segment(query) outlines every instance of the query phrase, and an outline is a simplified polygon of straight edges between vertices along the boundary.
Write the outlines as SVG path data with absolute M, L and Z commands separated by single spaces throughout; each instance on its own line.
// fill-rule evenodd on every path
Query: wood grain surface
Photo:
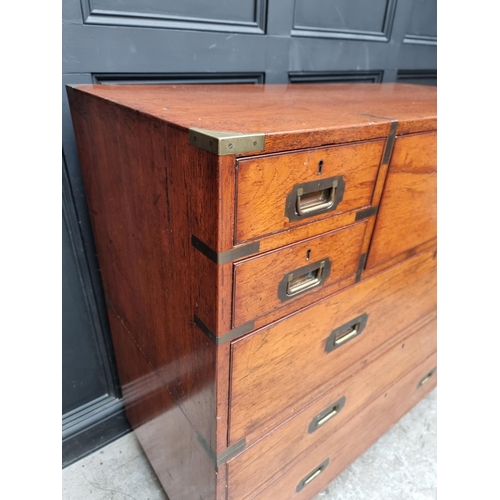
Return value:
M 436 238 L 437 232 L 437 193 L 436 189 L 437 173 L 437 137 L 435 133 L 429 133 L 396 138 L 383 195 L 367 259 L 367 268 L 376 267 L 400 255 L 404 258 L 404 253 L 419 245 Z
M 319 444 L 315 449 L 305 456 L 297 459 L 295 464 L 291 467 L 277 480 L 272 483 L 259 494 L 251 497 L 260 500 L 309 500 L 322 490 L 339 474 L 353 462 L 382 436 L 404 415 L 436 387 L 437 379 L 436 372 L 423 387 L 418 387 L 419 381 L 430 371 L 436 367 L 437 357 L 433 354 L 406 375 L 397 381 L 381 395 L 370 404 L 365 407 L 336 432 Z M 322 473 L 297 494 L 296 489 L 301 480 L 308 477 L 325 459 L 329 459 L 329 463 Z
M 229 500 L 242 500 L 249 497 L 251 493 L 263 487 L 281 474 L 284 468 L 306 450 L 317 447 L 320 443 L 348 421 L 362 408 L 407 372 L 430 356 L 436 349 L 436 322 L 435 318 L 398 343 L 359 371 L 339 383 L 311 405 L 229 462 L 228 466 Z M 309 425 L 317 415 L 344 396 L 346 400 L 339 413 L 313 432 L 309 433 Z
M 304 406 L 338 382 L 336 378 L 342 371 L 362 361 L 376 348 L 413 324 L 420 318 L 436 310 L 436 262 L 430 252 L 418 256 L 375 276 L 293 315 L 234 342 L 232 352 L 230 428 L 230 443 L 246 437 L 248 442 L 254 434 L 263 435 Z M 364 313 L 368 313 L 368 319 L 364 332 L 332 352 L 325 352 L 326 341 L 333 330 Z
M 237 161 L 236 242 L 241 242 L 299 226 L 312 221 L 333 216 L 370 205 L 374 185 L 382 155 L 384 142 L 380 140 L 349 145 L 315 149 L 285 154 L 254 157 Z M 333 211 L 323 213 L 313 216 L 305 216 L 296 221 L 291 221 L 285 214 L 285 208 L 288 195 L 295 191 L 295 186 L 303 183 L 319 181 L 340 175 L 346 184 L 342 200 Z
M 355 275 L 359 261 L 361 245 L 365 229 L 366 220 L 357 224 L 288 246 L 266 254 L 236 263 L 234 267 L 234 286 L 233 323 L 235 327 L 263 315 L 270 311 L 277 311 L 281 308 L 297 308 L 295 302 L 299 301 L 302 307 L 338 289 L 341 280 Z M 331 273 L 322 284 L 284 301 L 278 296 L 278 288 L 284 277 L 307 265 L 329 259 L 331 263 Z
M 385 137 L 389 134 L 392 118 L 399 121 L 398 134 L 436 130 L 436 88 L 424 86 L 386 83 L 382 84 L 367 84 L 235 85 L 79 85 L 78 90 L 129 108 L 138 114 L 157 118 L 183 130 L 193 127 L 218 131 L 245 133 L 253 132 L 266 134 L 264 153 L 274 152 Z

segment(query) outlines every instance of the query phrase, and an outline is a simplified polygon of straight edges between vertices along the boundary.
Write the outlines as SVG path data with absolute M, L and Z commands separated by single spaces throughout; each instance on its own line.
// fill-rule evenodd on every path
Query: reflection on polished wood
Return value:
M 324 85 L 199 85 L 91 85 L 68 89 L 69 98 L 105 293 L 114 346 L 127 415 L 170 500 L 308 499 L 318 492 L 434 387 L 436 379 L 436 262 L 435 199 L 436 89 L 410 85 Z M 207 150 L 217 151 L 219 132 L 264 134 L 262 149 L 232 154 L 227 139 L 221 157 Z M 211 130 L 203 149 L 196 147 L 192 128 Z M 327 348 L 332 332 L 344 340 L 335 349 Z M 322 422 L 312 433 L 311 422 Z

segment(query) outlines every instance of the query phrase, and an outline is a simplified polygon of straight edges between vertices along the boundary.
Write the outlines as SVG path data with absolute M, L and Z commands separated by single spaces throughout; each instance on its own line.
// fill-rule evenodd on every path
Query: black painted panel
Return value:
M 246 84 L 251 84 L 264 83 L 264 73 L 249 74 L 241 73 L 231 73 L 225 74 L 219 73 L 211 75 L 206 73 L 190 74 L 132 74 L 94 74 L 93 79 L 95 83 L 108 84 L 231 84 L 235 83 Z
M 387 59 L 393 49 L 390 45 L 384 43 L 358 42 L 360 41 L 335 40 L 324 38 L 305 38 L 293 37 L 290 42 L 291 43 L 289 72 L 337 72 L 348 73 L 385 70 L 388 66 Z
M 408 35 L 416 37 L 428 37 L 437 38 L 437 0 L 413 0 L 413 4 L 408 31 Z
M 381 83 L 383 76 L 383 71 L 354 71 L 352 72 L 290 72 L 289 77 L 290 83 Z
M 91 0 L 92 10 L 96 12 L 115 12 L 162 17 L 175 19 L 184 18 L 188 18 L 200 20 L 215 20 L 245 22 L 252 23 L 255 19 L 255 0 L 184 0 L 180 1 L 176 0 L 121 0 L 118 2 L 115 0 Z
M 83 290 L 81 285 L 79 272 L 71 242 L 66 220 L 64 220 L 63 228 L 62 295 L 62 327 L 63 335 L 62 339 L 63 359 L 62 370 L 63 390 L 63 403 L 62 412 L 66 413 L 100 396 L 107 391 L 107 384 L 103 372 L 98 351 L 93 338 L 88 332 L 93 332 L 92 319 L 89 315 Z
M 67 47 L 63 54 L 63 73 L 70 74 L 107 73 L 190 73 L 265 72 L 268 60 L 270 68 L 279 67 L 282 63 L 285 71 L 288 60 L 288 39 L 258 36 L 250 34 L 237 34 L 146 28 L 121 28 L 67 23 L 63 25 L 63 47 Z
M 264 33 L 266 9 L 266 0 L 119 0 L 81 0 L 81 9 L 84 15 L 85 23 L 90 24 L 168 28 L 209 30 L 218 31 L 230 31 Z
M 359 40 L 382 41 L 387 42 L 390 38 L 396 7 L 396 0 L 297 0 L 295 6 L 294 23 L 292 35 L 301 36 L 340 38 Z
M 355 31 L 374 32 L 382 32 L 387 4 L 387 0 L 296 0 L 294 28 Z
M 425 70 L 400 70 L 397 75 L 397 81 L 403 83 L 419 84 L 422 85 L 437 86 L 437 72 L 432 70 L 427 71 Z

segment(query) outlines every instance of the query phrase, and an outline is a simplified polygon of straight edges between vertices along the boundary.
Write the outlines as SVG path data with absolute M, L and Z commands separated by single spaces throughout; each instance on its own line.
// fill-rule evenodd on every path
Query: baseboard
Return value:
M 63 415 L 63 423 L 62 460 L 64 468 L 82 458 L 108 444 L 127 433 L 131 431 L 124 409 L 123 400 L 106 395 Z

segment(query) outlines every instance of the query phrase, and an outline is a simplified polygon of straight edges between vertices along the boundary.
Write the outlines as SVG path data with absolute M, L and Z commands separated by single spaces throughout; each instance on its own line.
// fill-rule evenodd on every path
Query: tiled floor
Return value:
M 315 500 L 432 500 L 437 498 L 436 483 L 436 423 L 437 393 L 434 391 L 418 405 L 349 468 L 345 471 L 325 490 L 317 496 Z M 133 434 L 128 434 L 110 445 L 63 470 L 63 500 L 168 500 Z

